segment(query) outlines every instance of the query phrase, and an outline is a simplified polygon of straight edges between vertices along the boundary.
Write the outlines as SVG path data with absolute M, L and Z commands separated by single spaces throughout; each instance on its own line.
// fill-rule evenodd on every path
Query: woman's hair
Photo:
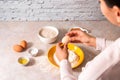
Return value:
M 112 8 L 112 7 L 116 5 L 116 6 L 120 8 L 120 0 L 104 0 L 108 7 Z

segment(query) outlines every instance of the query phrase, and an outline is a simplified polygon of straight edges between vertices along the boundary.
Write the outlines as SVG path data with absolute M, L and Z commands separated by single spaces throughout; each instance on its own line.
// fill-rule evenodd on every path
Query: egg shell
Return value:
M 62 43 L 68 43 L 69 41 L 69 36 L 64 36 L 62 39 Z
M 20 45 L 14 45 L 13 47 L 14 51 L 18 52 L 22 52 L 23 51 L 23 47 Z
M 27 47 L 27 42 L 24 40 L 23 39 L 20 43 L 20 44 L 25 50 Z

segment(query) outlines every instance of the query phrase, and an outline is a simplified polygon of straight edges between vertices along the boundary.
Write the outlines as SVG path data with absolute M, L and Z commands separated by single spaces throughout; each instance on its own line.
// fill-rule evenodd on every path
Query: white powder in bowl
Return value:
M 57 32 L 55 30 L 48 28 L 43 28 L 40 33 L 41 36 L 47 38 L 52 38 L 56 36 Z

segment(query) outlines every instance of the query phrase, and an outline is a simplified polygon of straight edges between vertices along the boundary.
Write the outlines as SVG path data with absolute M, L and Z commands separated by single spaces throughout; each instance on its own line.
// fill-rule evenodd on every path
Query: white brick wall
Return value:
M 0 0 L 0 20 L 3 21 L 3 20 L 6 21 L 11 21 L 9 20 L 16 21 L 31 21 L 48 20 L 103 20 L 104 18 L 101 13 L 98 2 L 98 0 Z

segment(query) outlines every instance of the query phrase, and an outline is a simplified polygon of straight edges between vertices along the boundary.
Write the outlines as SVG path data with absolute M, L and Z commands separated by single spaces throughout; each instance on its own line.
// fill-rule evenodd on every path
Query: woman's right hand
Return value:
M 68 59 L 68 51 L 67 44 L 66 42 L 63 46 L 63 43 L 59 42 L 58 44 L 57 42 L 56 48 L 56 52 L 55 53 L 57 54 L 55 54 L 59 61 L 61 61 L 65 59 Z
M 70 37 L 69 40 L 70 42 L 77 43 L 82 43 L 86 45 L 96 47 L 96 38 L 95 37 L 90 35 L 85 32 L 84 32 L 81 30 L 73 30 L 69 32 L 66 34 L 66 35 Z

